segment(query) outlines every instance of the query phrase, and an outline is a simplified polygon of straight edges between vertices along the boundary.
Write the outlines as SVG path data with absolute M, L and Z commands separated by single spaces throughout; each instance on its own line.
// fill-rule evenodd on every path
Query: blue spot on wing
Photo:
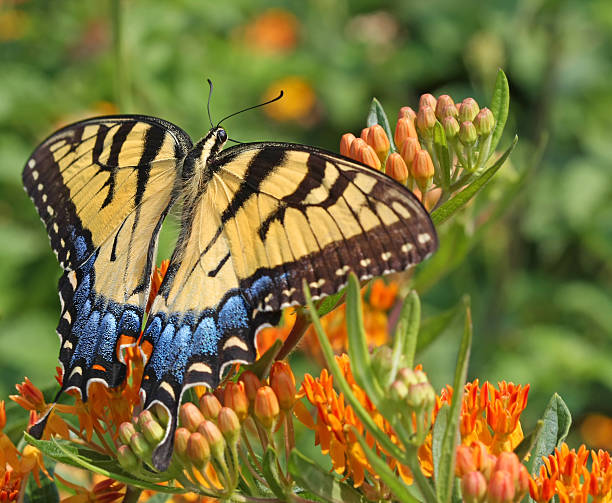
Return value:
M 197 327 L 194 336 L 194 342 L 192 350 L 192 355 L 204 354 L 205 355 L 216 355 L 218 351 L 218 345 L 221 335 L 216 326 L 214 319 L 210 316 L 205 316 L 200 322 Z
M 106 361 L 112 361 L 114 355 L 117 339 L 117 324 L 115 316 L 112 314 L 107 312 L 103 318 L 98 332 L 99 344 L 97 353 L 103 357 Z
M 219 312 L 217 326 L 221 334 L 226 334 L 233 330 L 248 327 L 249 321 L 249 316 L 245 302 L 241 295 L 236 295 L 227 299 L 227 300 Z

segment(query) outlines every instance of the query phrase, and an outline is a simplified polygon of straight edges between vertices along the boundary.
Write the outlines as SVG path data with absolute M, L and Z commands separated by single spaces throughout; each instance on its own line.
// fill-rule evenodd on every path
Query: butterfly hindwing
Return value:
M 306 302 L 301 282 L 306 279 L 315 299 L 333 294 L 345 286 L 350 270 L 365 279 L 389 272 L 403 270 L 419 262 L 435 250 L 437 239 L 431 220 L 411 192 L 385 175 L 352 160 L 321 150 L 294 144 L 259 143 L 241 145 L 222 152 L 207 166 L 213 176 L 191 208 L 185 207 L 181 234 L 166 276 L 151 310 L 143 338 L 154 348 L 146 367 L 142 388 L 146 395 L 145 407 L 158 401 L 168 409 L 174 426 L 183 391 L 194 385 L 217 386 L 225 364 L 236 361 L 251 362 L 255 356 L 255 337 L 261 327 L 278 322 L 281 308 Z M 169 460 L 173 440 L 170 434 L 153 455 L 156 466 L 163 467 Z
M 28 161 L 23 173 L 24 185 L 46 226 L 52 246 L 65 272 L 58 282 L 62 311 L 57 330 L 61 340 L 60 361 L 63 368 L 63 384 L 60 392 L 70 388 L 78 389 L 86 400 L 88 383 L 95 379 L 114 387 L 121 382 L 125 370 L 116 346 L 119 335 L 124 334 L 127 342 L 134 342 L 139 335 L 150 284 L 150 273 L 154 264 L 157 239 L 163 218 L 177 195 L 175 185 L 180 161 L 192 145 L 188 135 L 176 126 L 156 118 L 140 116 L 113 116 L 86 120 L 70 125 L 53 134 L 38 147 Z

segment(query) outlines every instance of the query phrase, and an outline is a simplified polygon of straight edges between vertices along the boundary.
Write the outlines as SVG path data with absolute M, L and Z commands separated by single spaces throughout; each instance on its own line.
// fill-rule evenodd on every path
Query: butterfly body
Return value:
M 340 291 L 352 270 L 362 280 L 413 266 L 437 248 L 436 232 L 425 210 L 410 191 L 383 174 L 354 161 L 320 149 L 296 144 L 267 142 L 243 144 L 223 150 L 228 135 L 222 127 L 214 127 L 195 146 L 183 130 L 161 119 L 142 116 L 111 116 L 79 122 L 54 133 L 35 150 L 24 169 L 23 182 L 48 230 L 50 241 L 65 272 L 58 283 L 62 309 L 58 330 L 63 380 L 60 392 L 76 388 L 86 401 L 89 383 L 99 381 L 113 388 L 125 377 L 124 347 L 138 343 L 147 361 L 142 386 L 145 408 L 160 403 L 168 412 L 171 420 L 164 439 L 153 455 L 154 464 L 162 469 L 169 463 L 178 408 L 185 390 L 195 385 L 216 386 L 225 367 L 233 362 L 252 362 L 255 357 L 255 338 L 261 327 L 276 324 L 284 307 L 304 304 L 303 280 L 317 299 Z M 169 209 L 178 200 L 183 201 L 181 230 L 166 274 L 143 325 L 160 228 Z

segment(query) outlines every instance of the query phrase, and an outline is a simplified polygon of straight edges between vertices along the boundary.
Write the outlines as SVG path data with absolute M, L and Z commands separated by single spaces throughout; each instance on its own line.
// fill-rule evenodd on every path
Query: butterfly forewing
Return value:
M 174 198 L 179 162 L 191 145 L 189 137 L 179 128 L 159 119 L 137 116 L 117 116 L 92 119 L 68 126 L 52 135 L 37 148 L 28 161 L 23 173 L 24 185 L 47 228 L 52 246 L 65 272 L 58 283 L 62 312 L 58 328 L 61 343 L 60 362 L 64 370 L 62 390 L 76 387 L 86 399 L 87 384 L 94 378 L 114 387 L 123 379 L 123 366 L 118 357 L 117 342 L 120 333 L 133 342 L 139 334 L 148 293 L 158 233 L 163 219 Z

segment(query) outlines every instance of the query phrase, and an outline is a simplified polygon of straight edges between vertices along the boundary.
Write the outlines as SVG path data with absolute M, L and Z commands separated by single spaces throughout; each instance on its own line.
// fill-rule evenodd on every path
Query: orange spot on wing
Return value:
M 91 369 L 98 370 L 105 372 L 106 370 L 107 369 L 103 366 L 98 364 L 94 364 Z

